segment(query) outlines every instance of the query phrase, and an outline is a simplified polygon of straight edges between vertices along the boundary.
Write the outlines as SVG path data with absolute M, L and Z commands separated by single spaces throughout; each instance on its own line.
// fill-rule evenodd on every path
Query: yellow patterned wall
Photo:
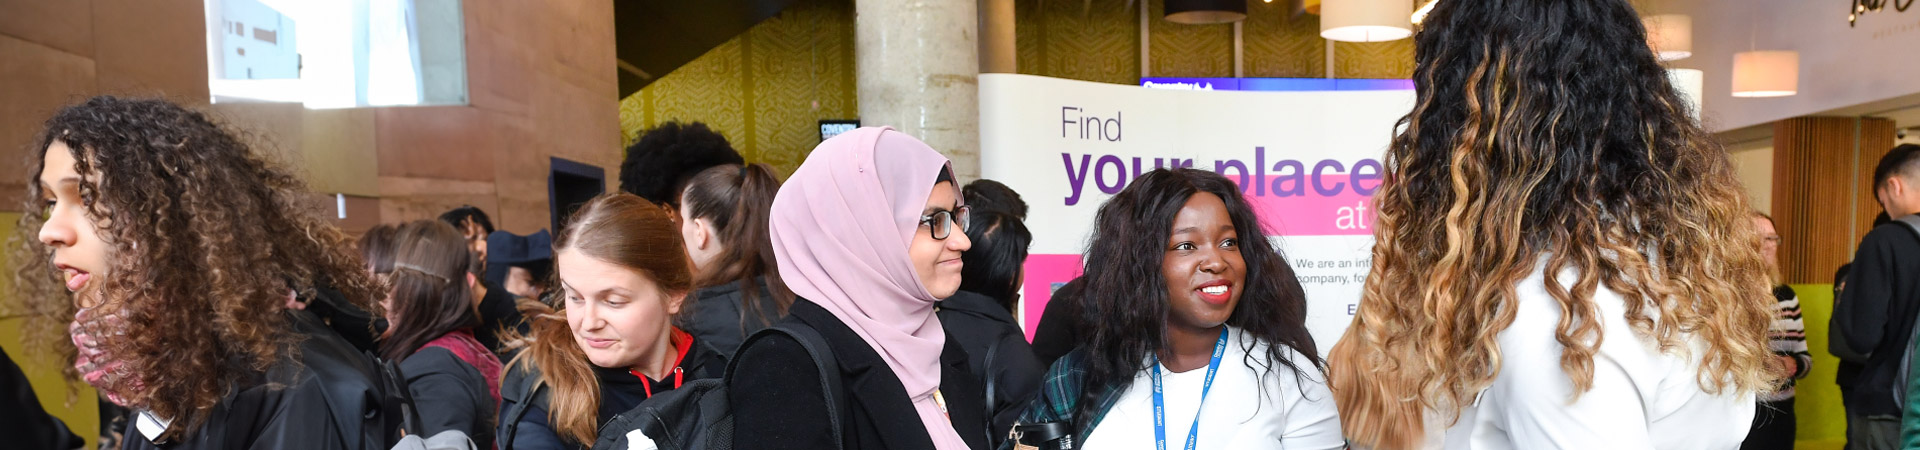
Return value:
M 857 119 L 855 80 L 853 0 L 804 0 L 621 101 L 621 122 L 627 145 L 646 129 L 668 120 L 702 121 L 723 134 L 750 161 L 769 163 L 789 174 L 818 141 L 818 119 Z M 1140 76 L 1138 6 L 1130 0 L 1016 0 L 1016 57 L 1019 73 L 1110 83 L 1136 84 Z M 1319 16 L 1292 14 L 1285 1 L 1265 2 L 1251 1 L 1242 32 L 1244 74 L 1249 77 L 1322 77 L 1326 75 L 1326 41 L 1319 38 Z M 1233 75 L 1231 25 L 1183 25 L 1161 20 L 1162 0 L 1146 0 L 1150 12 L 1149 46 L 1153 76 L 1228 77 Z M 1334 47 L 1336 76 L 1344 78 L 1410 78 L 1413 52 L 1411 39 L 1383 43 L 1339 43 Z
M 857 119 L 853 45 L 854 36 L 852 0 L 803 0 L 623 100 L 620 111 L 625 144 L 629 145 L 646 129 L 670 120 L 704 122 L 725 136 L 748 161 L 769 163 L 784 174 L 792 172 L 819 141 L 818 121 L 822 119 Z
M 1016 48 L 1019 73 L 1110 83 L 1135 84 L 1139 77 L 1139 13 L 1130 0 L 1020 0 L 1016 10 Z M 1326 41 L 1319 37 L 1319 16 L 1307 14 L 1293 15 L 1286 1 L 1263 2 L 1249 1 L 1249 16 L 1242 26 L 1243 72 L 1248 77 L 1326 77 Z M 1232 25 L 1183 25 L 1162 20 L 1162 0 L 1148 0 L 1151 75 L 1169 77 L 1233 77 Z M 1342 78 L 1409 78 L 1412 71 L 1413 44 L 1410 38 L 1382 43 L 1336 43 L 1336 76 Z

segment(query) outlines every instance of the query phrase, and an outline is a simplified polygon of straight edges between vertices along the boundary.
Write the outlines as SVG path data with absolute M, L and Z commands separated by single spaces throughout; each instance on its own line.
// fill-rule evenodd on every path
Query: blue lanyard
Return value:
M 1153 387 L 1154 421 L 1158 450 L 1166 450 L 1166 436 L 1164 408 L 1163 385 L 1157 355 L 1154 355 L 1153 363 L 1149 373 L 1152 379 Z M 1220 364 L 1228 339 L 1228 330 L 1224 327 L 1214 349 L 1206 374 L 1199 406 L 1203 406 Z M 1197 407 L 1195 417 L 1186 440 L 1185 450 L 1196 450 L 1197 443 L 1199 407 Z

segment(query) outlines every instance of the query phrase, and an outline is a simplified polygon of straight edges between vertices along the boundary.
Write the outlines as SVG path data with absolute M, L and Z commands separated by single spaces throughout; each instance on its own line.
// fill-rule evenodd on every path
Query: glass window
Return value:
M 299 102 L 310 108 L 338 108 L 375 106 L 467 104 L 463 22 L 460 0 L 207 0 L 207 14 L 210 87 L 214 102 Z

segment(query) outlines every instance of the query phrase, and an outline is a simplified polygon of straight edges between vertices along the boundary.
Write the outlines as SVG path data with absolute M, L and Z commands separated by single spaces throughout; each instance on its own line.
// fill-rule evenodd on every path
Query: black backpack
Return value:
M 840 422 L 842 412 L 847 410 L 837 360 L 825 339 L 811 327 L 784 322 L 755 333 L 744 342 L 729 363 L 725 378 L 696 380 L 675 389 L 657 394 L 628 411 L 618 414 L 602 427 L 592 449 L 599 450 L 645 449 L 645 445 L 634 447 L 631 438 L 636 431 L 660 450 L 729 450 L 733 444 L 733 419 L 727 387 L 731 381 L 738 358 L 757 342 L 769 336 L 785 335 L 800 343 L 812 359 L 828 400 L 828 414 L 834 443 L 845 442 Z
M 1920 331 L 1917 331 L 1909 337 L 1909 343 L 1902 355 L 1897 369 L 1893 392 L 1894 405 L 1901 410 L 1906 410 L 1908 397 L 1907 389 L 1910 377 L 1911 361 L 1916 345 L 1920 345 Z M 1901 224 L 1915 233 L 1916 238 L 1920 238 L 1920 215 L 1908 215 L 1896 219 L 1892 222 Z M 1920 325 L 1916 325 L 1913 329 L 1920 330 Z

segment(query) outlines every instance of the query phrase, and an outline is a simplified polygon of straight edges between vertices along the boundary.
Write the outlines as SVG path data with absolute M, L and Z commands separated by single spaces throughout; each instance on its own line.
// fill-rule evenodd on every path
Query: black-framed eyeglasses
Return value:
M 970 215 L 970 206 L 961 206 L 954 210 L 939 210 L 921 217 L 919 224 L 924 227 L 928 227 L 931 237 L 937 240 L 944 240 L 951 236 L 953 229 L 957 227 L 963 234 L 967 228 Z

